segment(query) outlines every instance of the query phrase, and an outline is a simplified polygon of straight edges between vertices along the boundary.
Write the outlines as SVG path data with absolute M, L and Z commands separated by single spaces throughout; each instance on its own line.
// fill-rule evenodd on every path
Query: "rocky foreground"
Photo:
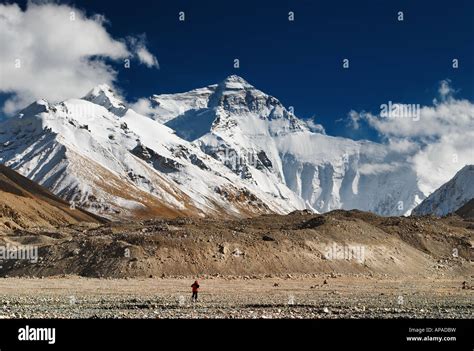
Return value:
M 380 277 L 322 275 L 309 277 L 247 279 L 234 277 L 230 278 L 210 278 L 200 280 L 201 290 L 198 303 L 190 303 L 190 286 L 194 278 L 164 279 L 157 278 L 141 279 L 95 279 L 71 277 L 36 279 L 20 279 L 12 278 L 0 279 L 0 318 L 474 318 L 474 291 L 460 281 L 452 280 L 396 280 Z
M 9 230 L 0 233 L 0 247 L 28 247 L 37 249 L 36 256 L 29 259 L 8 259 L 0 261 L 0 318 L 473 318 L 474 304 L 472 245 L 474 230 L 474 222 L 455 215 L 442 218 L 428 217 L 382 217 L 358 211 L 335 211 L 322 215 L 299 211 L 286 216 L 265 215 L 254 218 L 230 220 L 185 218 L 91 224 L 76 224 L 65 227 Z M 201 286 L 198 303 L 190 303 L 190 286 L 196 278 Z

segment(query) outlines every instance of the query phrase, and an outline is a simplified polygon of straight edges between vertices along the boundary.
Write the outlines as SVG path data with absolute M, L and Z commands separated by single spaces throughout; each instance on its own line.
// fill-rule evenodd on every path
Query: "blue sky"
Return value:
M 124 91 L 129 102 L 153 94 L 180 92 L 218 82 L 231 74 L 238 74 L 260 89 L 278 98 L 287 106 L 294 106 L 296 115 L 305 118 L 316 116 L 316 121 L 324 126 L 328 134 L 362 138 L 377 139 L 375 132 L 368 129 L 352 130 L 339 120 L 346 117 L 350 110 L 379 112 L 379 105 L 389 101 L 427 105 L 436 97 L 439 81 L 449 79 L 457 97 L 474 101 L 474 4 L 472 0 L 430 1 L 367 0 L 355 1 L 251 1 L 243 0 L 238 2 L 173 0 L 163 1 L 98 1 L 62 2 L 85 10 L 88 15 L 99 13 L 109 20 L 105 26 L 112 37 L 120 38 L 146 33 L 148 50 L 158 58 L 160 69 L 133 64 L 131 69 L 122 69 L 120 63 L 109 62 L 118 72 L 116 85 Z M 342 61 L 345 57 L 351 61 L 349 69 L 342 69 Z M 178 22 L 178 11 L 184 11 L 187 19 L 183 22 Z M 240 69 L 235 69 L 232 63 L 235 58 L 240 59 Z M 452 69 L 453 58 L 459 59 L 459 69 Z M 295 21 L 288 21 L 288 11 L 295 12 Z M 403 11 L 404 22 L 397 21 L 398 11 Z M 0 93 L 0 103 L 7 96 Z

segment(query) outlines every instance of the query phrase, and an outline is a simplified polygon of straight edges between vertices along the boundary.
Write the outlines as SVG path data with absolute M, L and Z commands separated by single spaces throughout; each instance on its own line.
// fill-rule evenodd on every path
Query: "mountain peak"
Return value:
M 254 87 L 246 81 L 246 80 L 241 77 L 237 75 L 230 75 L 220 84 L 228 88 L 237 89 L 249 88 Z
M 101 96 L 105 96 L 112 100 L 112 99 L 116 99 L 118 100 L 114 91 L 108 84 L 104 83 L 103 83 L 96 86 L 87 93 L 82 99 L 90 101 L 95 99 Z
M 128 109 L 124 103 L 117 97 L 115 93 L 112 89 L 108 84 L 103 83 L 96 86 L 87 94 L 82 99 L 104 107 L 111 112 L 119 116 L 123 116 Z
M 29 116 L 33 116 L 44 112 L 48 112 L 50 107 L 49 102 L 43 99 L 39 99 L 29 105 L 19 112 L 20 117 Z
M 245 79 L 237 75 L 233 74 L 234 75 L 230 75 L 223 81 L 232 82 L 236 82 L 247 83 Z

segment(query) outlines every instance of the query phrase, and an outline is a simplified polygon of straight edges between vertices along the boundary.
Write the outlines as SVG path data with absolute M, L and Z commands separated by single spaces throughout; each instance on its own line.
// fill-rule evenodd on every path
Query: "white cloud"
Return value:
M 357 130 L 360 128 L 361 114 L 353 110 L 351 110 L 348 114 L 348 126 L 352 128 L 353 129 Z
M 417 153 L 410 159 L 418 175 L 422 192 L 429 193 L 449 180 L 463 167 L 468 164 L 474 164 L 474 130 L 461 130 L 444 135 L 435 141 L 427 144 Z
M 319 124 L 314 121 L 314 116 L 313 119 L 311 119 L 305 120 L 305 122 L 310 131 L 314 132 L 315 133 L 326 134 L 325 127 L 324 129 L 323 125 Z
M 384 117 L 370 113 L 350 111 L 347 122 L 356 129 L 360 127 L 360 121 L 364 120 L 371 127 L 378 131 L 384 140 L 389 151 L 397 153 L 412 165 L 417 175 L 421 190 L 428 194 L 453 177 L 455 173 L 467 164 L 474 164 L 474 103 L 461 99 L 455 99 L 453 95 L 455 91 L 451 86 L 449 80 L 440 81 L 438 99 L 433 99 L 433 106 L 420 106 L 417 117 L 410 116 Z
M 374 175 L 382 173 L 392 172 L 400 167 L 400 164 L 396 162 L 393 162 L 389 163 L 383 163 L 375 164 L 377 163 L 365 164 L 361 164 L 359 168 L 359 172 L 362 174 L 367 175 Z
M 137 39 L 132 46 L 127 39 L 114 39 L 106 30 L 107 21 L 103 15 L 95 15 L 88 17 L 80 10 L 69 6 L 46 2 L 29 2 L 25 11 L 15 4 L 0 4 L 0 92 L 13 94 L 3 107 L 4 113 L 11 114 L 35 100 L 41 98 L 56 102 L 67 98 L 84 96 L 94 86 L 103 83 L 113 86 L 118 72 L 105 59 L 121 63 L 127 58 L 135 57 L 142 63 L 149 67 L 157 67 L 157 60 L 146 48 L 142 39 Z
M 460 130 L 468 130 L 474 128 L 474 104 L 466 100 L 449 99 L 432 106 L 422 106 L 419 110 L 419 117 L 415 118 L 411 116 L 403 117 L 382 117 L 367 113 L 363 114 L 363 118 L 367 121 L 369 125 L 385 136 L 417 138 L 429 138 L 438 137 Z
M 148 116 L 152 116 L 157 113 L 156 112 L 157 110 L 153 108 L 149 99 L 145 98 L 139 98 L 135 103 L 130 106 L 133 110 L 142 115 Z
M 392 138 L 388 138 L 387 145 L 390 151 L 392 151 L 398 153 L 411 154 L 419 150 L 419 144 L 411 140 L 407 139 Z
M 154 55 L 150 53 L 146 47 L 146 38 L 144 34 L 139 37 L 131 37 L 127 38 L 130 45 L 131 49 L 143 64 L 150 68 L 153 67 L 159 68 L 159 64 L 157 59 Z
M 137 55 L 141 62 L 151 68 L 152 67 L 159 67 L 158 63 L 157 58 L 148 51 L 149 50 L 144 47 L 142 47 L 137 50 Z
M 451 86 L 451 81 L 448 79 L 444 80 L 442 80 L 439 85 L 438 92 L 441 98 L 444 99 L 445 99 L 452 96 L 454 92 L 454 90 Z

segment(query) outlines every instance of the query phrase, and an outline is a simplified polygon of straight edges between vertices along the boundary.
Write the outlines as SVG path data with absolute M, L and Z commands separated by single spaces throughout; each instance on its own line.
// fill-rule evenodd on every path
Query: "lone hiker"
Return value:
M 199 285 L 197 280 L 191 285 L 192 289 L 192 301 L 196 302 L 198 298 L 198 290 L 200 286 Z

